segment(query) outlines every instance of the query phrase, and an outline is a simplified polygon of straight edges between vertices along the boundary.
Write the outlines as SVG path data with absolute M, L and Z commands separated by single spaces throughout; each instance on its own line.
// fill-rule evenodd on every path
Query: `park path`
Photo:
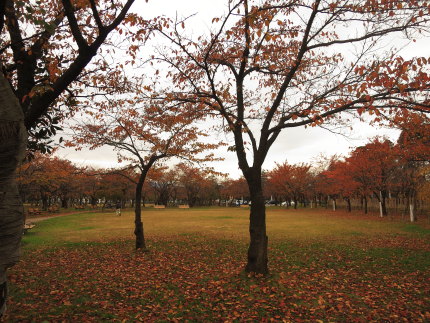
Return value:
M 34 217 L 26 218 L 26 223 L 34 223 L 49 219 L 56 217 L 59 217 L 72 214 L 88 213 L 88 211 L 83 211 L 79 212 L 72 212 L 60 213 L 47 216 Z

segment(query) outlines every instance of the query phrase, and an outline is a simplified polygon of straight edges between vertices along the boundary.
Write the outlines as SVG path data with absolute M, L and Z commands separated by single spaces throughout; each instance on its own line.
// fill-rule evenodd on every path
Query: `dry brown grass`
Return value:
M 351 237 L 376 237 L 380 235 L 388 235 L 405 234 L 405 227 L 407 223 L 374 217 L 361 217 L 357 215 L 350 215 L 340 211 L 336 212 L 319 209 L 288 210 L 279 208 L 267 208 L 267 226 L 268 234 L 271 239 L 319 239 L 325 237 L 332 239 L 347 239 Z M 158 209 L 147 208 L 143 210 L 142 217 L 146 237 L 188 235 L 203 235 L 231 239 L 248 239 L 249 210 L 241 208 L 224 208 Z M 76 242 L 107 241 L 119 239 L 133 239 L 134 215 L 133 211 L 123 211 L 120 217 L 111 212 L 103 212 L 69 215 L 40 222 L 26 239 L 36 245 L 43 242 Z

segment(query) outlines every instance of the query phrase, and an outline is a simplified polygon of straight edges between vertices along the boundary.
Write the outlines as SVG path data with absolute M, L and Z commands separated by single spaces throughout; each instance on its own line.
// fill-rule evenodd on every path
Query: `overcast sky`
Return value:
M 371 138 L 377 135 L 382 136 L 388 136 L 393 142 L 397 139 L 398 131 L 371 127 L 367 123 L 356 123 L 353 128 L 346 136 L 332 133 L 326 130 L 318 128 L 293 128 L 283 131 L 270 151 L 264 165 L 264 169 L 270 169 L 274 167 L 276 161 L 280 163 L 286 161 L 293 164 L 302 162 L 311 163 L 318 155 L 323 154 L 329 156 L 336 154 L 346 155 L 352 148 L 365 144 Z M 227 2 L 223 0 L 176 0 L 150 1 L 146 3 L 142 0 L 137 0 L 133 10 L 148 18 L 160 15 L 184 17 L 196 14 L 186 25 L 188 29 L 195 30 L 196 34 L 209 29 L 212 18 L 225 12 Z M 116 154 L 110 147 L 90 151 L 85 149 L 79 151 L 69 148 L 62 148 L 58 150 L 57 155 L 70 160 L 78 165 L 91 165 L 99 167 L 117 167 Z M 217 153 L 226 159 L 222 162 L 218 162 L 212 165 L 218 171 L 229 174 L 233 178 L 237 178 L 242 175 L 237 165 L 237 161 L 235 153 L 227 151 L 227 147 L 223 147 Z M 429 39 L 419 41 L 402 52 L 404 56 L 409 57 L 413 55 L 430 57 Z

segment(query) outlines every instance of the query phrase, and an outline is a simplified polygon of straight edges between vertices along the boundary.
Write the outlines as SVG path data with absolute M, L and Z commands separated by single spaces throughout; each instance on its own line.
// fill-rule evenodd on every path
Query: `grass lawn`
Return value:
M 243 272 L 248 240 L 248 210 L 239 208 L 202 208 L 198 209 L 144 209 L 143 218 L 149 253 L 136 253 L 133 249 L 133 212 L 124 212 L 120 218 L 113 213 L 84 213 L 54 218 L 41 222 L 24 237 L 22 261 L 10 270 L 10 300 L 5 322 L 22 322 L 65 321 L 70 322 L 99 321 L 238 321 L 309 321 L 338 322 L 393 321 L 430 322 L 430 229 L 427 222 L 415 224 L 373 217 L 365 217 L 320 209 L 292 210 L 269 208 L 267 212 L 270 275 L 266 277 L 248 275 Z

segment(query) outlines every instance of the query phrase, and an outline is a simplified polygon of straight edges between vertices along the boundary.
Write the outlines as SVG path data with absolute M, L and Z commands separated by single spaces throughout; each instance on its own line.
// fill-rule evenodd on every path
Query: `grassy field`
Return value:
M 23 237 L 23 260 L 10 271 L 11 295 L 6 322 L 83 321 L 217 321 L 346 321 L 397 321 L 430 322 L 430 231 L 428 222 L 413 224 L 393 220 L 331 212 L 324 209 L 302 210 L 269 209 L 267 215 L 269 242 L 269 265 L 271 272 L 266 278 L 243 273 L 248 239 L 248 210 L 237 208 L 202 208 L 198 209 L 144 209 L 143 218 L 149 253 L 137 253 L 133 251 L 133 212 L 124 212 L 120 218 L 113 213 L 85 213 L 44 220 Z

